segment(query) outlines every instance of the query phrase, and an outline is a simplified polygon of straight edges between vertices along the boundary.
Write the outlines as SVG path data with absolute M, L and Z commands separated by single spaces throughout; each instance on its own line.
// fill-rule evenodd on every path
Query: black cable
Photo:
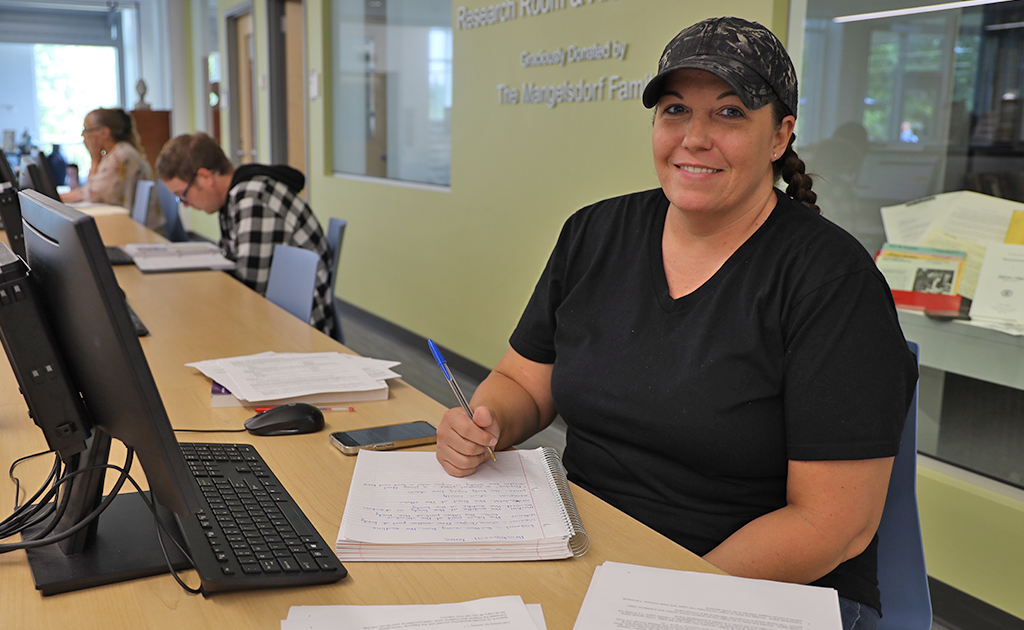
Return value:
M 55 455 L 54 465 L 45 481 L 32 497 L 23 505 L 16 504 L 14 512 L 0 522 L 0 539 L 6 538 L 19 532 L 29 526 L 33 519 L 37 521 L 45 519 L 47 514 L 54 508 L 48 503 L 56 492 L 55 480 L 62 476 L 62 461 Z M 28 459 L 40 455 L 36 454 L 22 458 L 13 464 L 10 471 L 10 475 L 14 480 L 13 473 L 14 469 L 17 464 Z M 16 486 L 20 484 L 16 480 Z M 44 513 L 40 516 L 40 511 Z
M 102 514 L 116 496 L 126 480 L 136 489 L 140 498 L 153 515 L 157 526 L 157 539 L 169 571 L 174 580 L 187 592 L 194 594 L 206 594 L 201 585 L 197 588 L 189 587 L 179 576 L 170 559 L 161 532 L 166 533 L 175 546 L 194 568 L 195 563 L 189 554 L 170 532 L 167 526 L 160 518 L 153 498 L 147 499 L 146 494 L 128 472 L 134 457 L 134 450 L 128 447 L 124 467 L 108 464 L 86 467 L 61 476 L 45 496 L 50 497 L 56 492 L 58 487 L 77 476 L 94 470 L 109 469 L 118 471 L 122 474 L 99 506 L 72 527 L 57 535 L 37 538 L 19 543 L 0 544 L 0 554 L 22 549 L 26 549 L 50 545 L 75 535 Z M 66 507 L 63 500 L 58 516 L 54 518 L 49 528 L 40 534 L 48 534 L 57 524 Z M 34 457 L 46 453 L 39 453 L 22 459 Z
M 97 507 L 80 521 L 59 534 L 51 536 L 46 535 L 56 526 L 57 518 L 53 521 L 46 531 L 39 533 L 43 536 L 17 543 L 10 543 L 0 544 L 0 553 L 45 546 L 71 537 L 90 525 L 111 503 L 124 483 L 129 477 L 128 472 L 134 453 L 134 449 L 128 448 L 126 462 L 124 468 L 109 464 L 86 467 L 67 474 L 56 482 L 57 486 L 68 482 L 76 476 L 95 470 L 104 469 L 119 470 L 121 474 L 109 493 Z M 131 483 L 139 488 L 132 479 Z
M 248 431 L 244 428 L 243 428 L 241 429 L 174 429 L 175 432 L 209 433 L 239 433 Z
M 19 508 L 18 498 L 21 492 L 20 481 L 14 474 L 15 468 L 20 464 L 31 459 L 50 453 L 55 452 L 51 449 L 22 457 L 14 461 L 9 468 L 9 477 L 15 485 L 15 509 Z M 60 466 L 60 460 L 59 456 L 55 454 L 55 462 L 49 477 L 44 482 L 43 487 L 45 487 L 53 477 L 56 471 L 58 471 Z

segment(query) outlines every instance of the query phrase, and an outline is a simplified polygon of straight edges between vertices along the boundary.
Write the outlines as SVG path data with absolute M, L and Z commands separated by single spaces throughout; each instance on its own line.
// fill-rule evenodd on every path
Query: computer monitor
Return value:
M 37 166 L 41 180 L 41 188 L 35 189 L 53 199 L 60 200 L 55 177 L 51 163 L 43 151 L 37 150 L 34 156 L 34 160 Z
M 33 190 L 39 192 L 53 200 L 60 201 L 60 196 L 51 178 L 47 178 L 37 159 L 33 159 L 23 163 L 19 177 L 19 185 L 22 190 Z
M 0 219 L 7 234 L 9 244 L 14 253 L 24 259 L 25 255 L 20 208 L 18 197 L 18 180 L 4 152 L 0 148 Z
M 197 490 L 179 446 L 130 318 L 93 217 L 32 191 L 21 191 L 20 195 L 28 268 L 62 353 L 68 377 L 79 393 L 95 429 L 84 452 L 77 455 L 77 467 L 105 464 L 111 438 L 116 438 L 136 452 L 157 503 L 185 517 L 201 508 Z M 136 493 L 120 494 L 102 515 L 91 534 L 62 550 L 53 545 L 28 550 L 36 586 L 47 595 L 164 572 L 168 569 L 156 538 L 155 520 Z M 93 510 L 102 497 L 102 474 L 85 484 L 74 481 L 71 512 L 79 519 Z M 61 419 L 35 417 L 35 422 L 41 426 Z M 179 554 L 174 562 L 179 568 L 187 565 Z M 34 390 L 22 387 L 27 400 Z

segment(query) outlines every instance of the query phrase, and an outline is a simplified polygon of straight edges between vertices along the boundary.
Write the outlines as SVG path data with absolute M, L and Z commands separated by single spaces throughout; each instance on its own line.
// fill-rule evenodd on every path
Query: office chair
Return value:
M 167 239 L 173 242 L 185 242 L 190 240 L 189 236 L 183 225 L 180 214 L 178 202 L 174 194 L 164 185 L 163 181 L 157 180 L 156 186 L 158 201 L 166 222 L 164 226 L 164 234 Z
M 310 321 L 315 291 L 317 269 L 320 258 L 315 252 L 301 248 L 279 244 L 275 246 L 265 297 L 306 323 Z
M 882 615 L 878 628 L 882 630 L 929 630 L 932 626 L 932 611 L 924 555 L 916 491 L 917 426 L 918 393 L 916 389 L 902 434 L 900 449 L 894 461 L 887 497 L 878 531 L 878 579 L 882 605 Z M 919 356 L 918 343 L 907 342 L 915 356 Z
M 145 226 L 147 222 L 150 207 L 152 199 L 152 191 L 154 186 L 154 182 L 149 180 L 140 179 L 137 183 L 132 208 L 132 216 L 133 220 Z
M 331 263 L 331 302 L 334 312 L 334 339 L 343 344 L 344 340 L 340 319 L 339 312 L 334 294 L 334 286 L 337 280 L 337 274 L 339 263 L 341 246 L 347 224 L 346 220 L 338 218 L 330 218 L 326 237 L 331 249 L 332 260 Z

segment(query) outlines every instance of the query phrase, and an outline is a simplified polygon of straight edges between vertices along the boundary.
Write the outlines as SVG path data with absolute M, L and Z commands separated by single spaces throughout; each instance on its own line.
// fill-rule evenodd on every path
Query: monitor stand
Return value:
M 99 520 L 95 541 L 79 553 L 66 554 L 55 544 L 26 550 L 36 588 L 45 596 L 161 574 L 169 571 L 157 538 L 157 528 L 153 515 L 137 492 L 118 494 Z M 191 568 L 191 564 L 164 533 L 164 545 L 173 566 L 179 570 Z M 161 519 L 183 547 L 184 543 L 172 512 L 157 504 Z M 39 530 L 42 526 L 29 530 L 29 534 Z
M 168 572 L 168 565 L 157 538 L 157 525 L 153 514 L 138 493 L 119 493 L 97 519 L 71 537 L 60 542 L 26 550 L 36 587 L 44 596 L 139 578 Z M 57 502 L 67 502 L 62 519 L 49 535 L 59 534 L 80 522 L 103 500 L 103 484 L 111 439 L 103 430 L 95 430 L 87 440 L 85 450 L 70 457 L 69 471 L 81 470 L 65 488 Z M 186 569 L 193 566 L 164 533 L 164 545 L 174 569 Z M 156 503 L 161 520 L 179 543 L 185 546 L 173 513 Z M 48 521 L 26 531 L 22 539 L 28 539 L 48 526 Z

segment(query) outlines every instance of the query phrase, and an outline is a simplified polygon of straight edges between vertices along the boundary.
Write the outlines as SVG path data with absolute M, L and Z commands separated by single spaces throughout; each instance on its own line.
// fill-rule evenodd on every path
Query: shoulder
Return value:
M 856 238 L 824 216 L 816 213 L 797 202 L 784 193 L 778 192 L 779 201 L 773 213 L 774 217 L 769 234 L 768 245 L 778 251 L 781 256 L 787 257 L 797 263 L 820 263 L 823 267 L 840 273 L 876 268 L 871 255 Z
M 632 193 L 603 200 L 582 208 L 568 218 L 563 228 L 563 235 L 568 232 L 579 235 L 606 232 L 619 233 L 636 231 L 649 224 L 658 213 L 667 210 L 668 202 L 660 188 Z

